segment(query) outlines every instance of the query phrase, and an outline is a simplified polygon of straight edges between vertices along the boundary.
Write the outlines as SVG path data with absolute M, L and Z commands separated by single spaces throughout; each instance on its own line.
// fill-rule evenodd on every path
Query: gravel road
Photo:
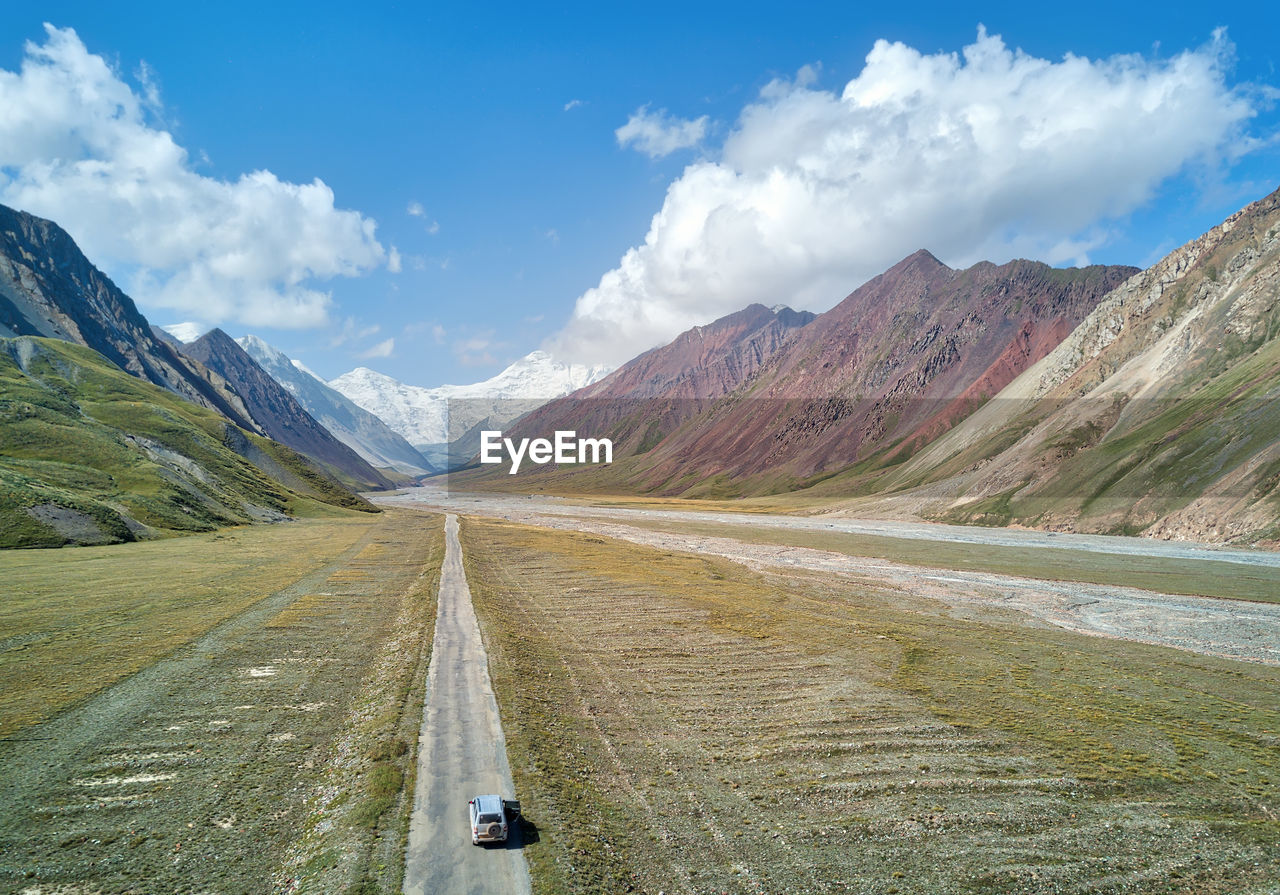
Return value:
M 732 538 L 657 531 L 625 524 L 629 519 L 716 522 L 731 536 L 734 525 L 867 533 L 922 540 L 1088 550 L 1095 552 L 1187 559 L 1203 559 L 1271 566 L 1280 564 L 1280 553 L 1218 548 L 1202 545 L 1141 539 L 910 523 L 745 514 L 581 507 L 551 498 L 449 493 L 424 488 L 380 498 L 384 502 L 405 506 L 447 507 L 452 511 L 497 516 L 533 525 L 596 533 L 658 548 L 714 554 L 755 567 L 788 568 L 857 575 L 952 605 L 981 605 L 1016 610 L 1031 619 L 1080 633 L 1125 639 L 1263 664 L 1280 665 L 1280 605 L 1166 594 L 1138 589 L 1078 582 L 1057 582 L 965 570 L 932 569 L 814 549 L 746 543 Z
M 510 799 L 514 792 L 496 700 L 492 691 L 486 657 L 463 568 L 456 515 L 447 516 L 446 551 L 442 572 L 433 649 L 428 674 L 427 702 L 420 738 L 417 786 L 406 854 L 404 890 L 405 894 L 449 893 L 517 895 L 530 892 L 530 882 L 516 824 L 506 847 L 472 846 L 468 829 L 468 800 L 477 795 L 497 793 Z

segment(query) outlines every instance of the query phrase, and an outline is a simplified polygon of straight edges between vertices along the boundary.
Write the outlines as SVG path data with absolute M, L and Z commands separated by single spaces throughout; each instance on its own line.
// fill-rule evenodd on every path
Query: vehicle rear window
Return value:
M 495 823 L 501 821 L 501 815 L 489 813 L 479 814 L 478 823 L 483 824 Z

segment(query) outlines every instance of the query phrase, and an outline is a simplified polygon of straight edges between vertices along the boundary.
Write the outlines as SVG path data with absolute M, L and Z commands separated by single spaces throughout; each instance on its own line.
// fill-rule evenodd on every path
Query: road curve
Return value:
M 462 564 L 457 516 L 450 514 L 446 523 L 446 552 L 442 570 L 436 627 L 428 677 L 426 706 L 419 741 L 419 758 L 415 800 L 408 839 L 403 892 L 409 895 L 440 893 L 513 895 L 530 892 L 530 880 L 517 833 L 506 846 L 472 846 L 469 835 L 467 801 L 479 794 L 498 793 L 510 799 L 514 792 L 497 705 L 488 672 L 487 661 Z

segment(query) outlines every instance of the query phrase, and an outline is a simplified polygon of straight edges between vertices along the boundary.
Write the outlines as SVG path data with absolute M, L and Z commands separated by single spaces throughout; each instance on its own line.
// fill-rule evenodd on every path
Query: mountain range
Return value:
M 1128 267 L 1052 268 L 1038 262 L 982 263 L 962 271 L 953 270 L 922 250 L 862 286 L 830 310 L 817 316 L 755 306 L 684 334 L 669 345 L 637 357 L 598 384 L 543 407 L 517 427 L 517 436 L 570 428 L 600 436 L 606 429 L 615 442 L 615 466 L 577 473 L 582 481 L 672 495 L 721 497 L 793 491 L 888 450 L 909 451 L 946 430 L 1049 351 L 1113 289 L 1137 271 Z
M 378 417 L 354 403 L 301 364 L 254 335 L 248 335 L 236 341 L 242 348 L 336 438 L 346 444 L 374 467 L 394 470 L 412 477 L 436 473 L 436 468 L 402 437 Z
M 69 235 L 56 223 L 0 205 L 0 337 L 31 335 L 59 339 L 92 348 L 125 371 L 219 413 L 246 430 L 265 435 L 242 400 L 224 378 L 186 357 L 173 343 L 158 336 L 130 298 L 86 259 Z
M 464 473 L 469 486 L 723 498 L 786 495 L 786 506 L 844 513 L 1213 540 L 1266 541 L 1280 537 L 1280 233 L 1280 197 L 1277 190 L 1145 270 L 1112 266 L 1059 270 L 1029 260 L 952 270 L 922 250 L 867 283 L 831 310 L 750 351 L 754 367 L 720 363 L 756 307 L 696 329 L 624 365 L 597 385 L 550 403 L 516 425 L 516 437 L 542 436 L 557 428 L 575 428 L 616 440 L 613 466 L 544 468 L 512 478 L 491 467 Z
M 609 372 L 608 367 L 561 363 L 544 351 L 533 351 L 487 380 L 467 385 L 444 385 L 432 388 L 409 385 L 367 368 L 359 367 L 329 382 L 329 386 L 362 408 L 380 418 L 432 462 L 442 467 L 449 463 L 450 442 L 464 441 L 481 426 L 500 428 L 552 399 L 593 383 Z
M 110 542 L 256 521 L 285 519 L 318 503 L 373 512 L 377 510 L 347 488 L 390 488 L 393 483 L 329 434 L 230 339 L 216 330 L 190 347 L 151 327 L 129 297 L 87 260 L 69 236 L 53 222 L 0 206 L 0 505 L 0 546 L 29 546 Z
M 514 478 L 491 466 L 454 472 L 469 487 L 752 499 L 809 511 L 1230 541 L 1280 540 L 1280 284 L 1280 195 L 1277 190 L 1145 270 L 1120 265 L 1059 269 L 1025 259 L 953 270 L 923 249 L 901 261 L 821 315 L 755 304 L 679 336 L 613 370 L 565 364 L 537 350 L 484 382 L 422 389 L 362 367 L 326 383 L 255 336 L 235 341 L 218 329 L 185 343 L 150 326 L 131 301 L 90 263 L 56 224 L 0 206 L 0 508 L 7 512 L 0 543 L 87 543 L 286 515 L 303 500 L 368 508 L 342 486 L 382 489 L 474 456 L 480 428 L 504 428 L 512 438 L 544 436 L 560 428 L 615 441 L 615 462 L 608 466 L 532 468 Z

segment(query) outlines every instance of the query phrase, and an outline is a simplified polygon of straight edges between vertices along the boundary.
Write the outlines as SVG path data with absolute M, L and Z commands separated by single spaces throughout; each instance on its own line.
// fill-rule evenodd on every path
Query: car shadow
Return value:
M 523 815 L 522 815 L 509 825 L 509 835 L 504 847 L 508 849 L 522 849 L 527 845 L 539 842 L 539 833 L 537 825 Z

